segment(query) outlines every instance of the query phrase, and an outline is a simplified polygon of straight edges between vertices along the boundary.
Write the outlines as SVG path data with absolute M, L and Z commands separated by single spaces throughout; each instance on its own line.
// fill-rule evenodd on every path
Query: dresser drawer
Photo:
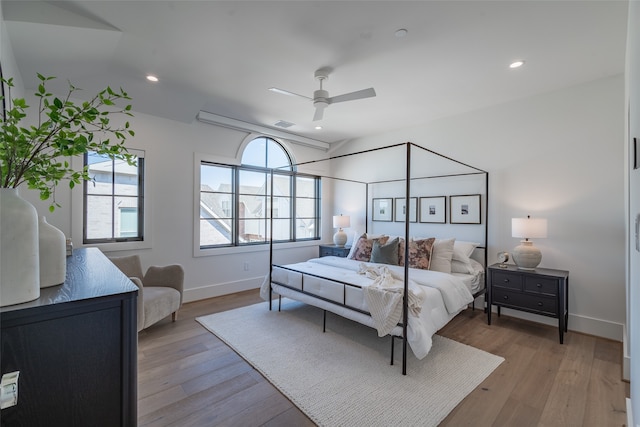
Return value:
M 537 295 L 529 293 L 516 292 L 505 289 L 494 288 L 492 299 L 494 304 L 499 305 L 536 312 L 548 315 L 556 316 L 558 311 L 557 298 L 546 296 L 541 294 Z
M 558 280 L 554 279 L 537 276 L 526 276 L 524 282 L 524 290 L 527 292 L 537 293 L 552 296 L 558 296 Z
M 508 272 L 504 271 L 492 271 L 492 286 L 497 287 L 508 288 L 517 290 L 521 290 L 524 288 L 522 287 L 523 281 L 521 275 Z

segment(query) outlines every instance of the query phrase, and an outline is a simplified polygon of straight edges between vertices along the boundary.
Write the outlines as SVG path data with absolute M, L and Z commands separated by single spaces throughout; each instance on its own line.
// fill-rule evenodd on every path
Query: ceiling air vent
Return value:
M 288 128 L 294 125 L 294 123 L 287 122 L 282 120 L 278 120 L 274 125 L 278 127 L 284 128 Z

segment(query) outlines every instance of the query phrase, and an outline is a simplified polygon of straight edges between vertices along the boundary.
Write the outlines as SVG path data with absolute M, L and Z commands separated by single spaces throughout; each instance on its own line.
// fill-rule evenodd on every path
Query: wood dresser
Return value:
M 67 276 L 64 284 L 42 289 L 40 298 L 34 301 L 0 308 L 1 336 L 1 374 L 19 371 L 17 405 L 2 410 L 0 416 L 1 426 L 137 426 L 137 287 L 96 248 L 74 249 L 73 255 L 67 258 Z
M 533 270 L 522 270 L 513 265 L 505 265 L 495 264 L 488 267 L 489 277 L 487 288 L 488 308 L 487 313 L 489 326 L 491 322 L 491 306 L 496 304 L 499 316 L 501 307 L 524 311 L 541 315 L 558 318 L 559 344 L 563 344 L 563 334 L 567 331 L 568 315 L 568 294 L 569 272 L 564 270 L 558 270 L 542 268 L 537 268 Z

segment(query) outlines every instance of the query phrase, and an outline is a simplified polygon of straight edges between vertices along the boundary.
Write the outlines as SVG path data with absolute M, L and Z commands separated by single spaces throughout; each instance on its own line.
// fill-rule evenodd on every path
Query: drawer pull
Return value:
M 508 295 L 504 295 L 503 298 L 504 300 L 508 300 L 509 298 L 509 296 Z
M 542 308 L 543 304 L 542 302 L 538 302 L 537 304 L 540 308 L 541 306 Z
M 509 283 L 509 279 L 504 279 L 504 281 L 503 279 L 504 283 Z
M 542 284 L 538 283 L 535 285 L 539 288 L 543 287 L 542 286 Z

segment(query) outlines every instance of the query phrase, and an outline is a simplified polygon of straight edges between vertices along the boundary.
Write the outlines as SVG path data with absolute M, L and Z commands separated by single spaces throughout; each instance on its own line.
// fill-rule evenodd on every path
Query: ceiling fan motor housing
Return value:
M 316 108 L 321 108 L 325 107 L 329 105 L 329 101 L 328 100 L 329 96 L 328 91 L 320 89 L 321 90 L 318 90 L 314 91 L 314 95 L 313 104 Z

